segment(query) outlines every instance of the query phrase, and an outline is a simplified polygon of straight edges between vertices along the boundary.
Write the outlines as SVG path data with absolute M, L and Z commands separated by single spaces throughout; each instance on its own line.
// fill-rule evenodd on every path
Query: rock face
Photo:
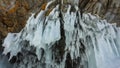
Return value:
M 80 11 L 77 6 L 69 5 L 67 5 L 67 12 L 63 12 L 61 9 L 62 5 L 56 4 L 56 6 L 55 7 L 51 7 L 51 5 L 56 3 L 54 1 L 50 1 L 45 8 L 46 9 L 40 11 L 37 15 L 33 13 L 29 18 L 27 21 L 27 23 L 23 29 L 18 33 L 8 33 L 8 34 L 4 41 L 3 45 L 4 49 L 3 54 L 5 55 L 9 54 L 10 55 L 9 60 L 14 61 L 14 68 L 119 68 L 120 66 L 120 39 L 120 28 L 116 27 L 116 24 L 111 24 L 109 23 L 105 20 L 101 20 L 98 16 L 92 15 L 89 13 L 83 13 L 81 17 L 81 15 Z M 53 9 L 49 11 L 48 12 L 49 9 Z M 12 59 L 15 58 L 17 59 Z
M 1 40 L 6 36 L 8 32 L 18 32 L 25 26 L 26 22 L 26 21 L 31 14 L 31 13 L 35 12 L 34 13 L 40 12 L 39 11 L 41 8 L 44 9 L 45 3 L 50 0 L 0 0 L 0 40 Z M 110 22 L 117 22 L 119 25 L 120 19 L 120 5 L 119 7 L 120 1 L 118 0 L 80 0 L 80 2 L 78 2 L 79 7 L 81 10 L 81 12 L 89 12 L 91 13 L 100 15 L 101 17 L 106 19 Z M 63 0 L 63 3 L 66 4 L 71 4 L 72 0 Z M 60 0 L 56 0 L 58 1 Z
M 26 23 L 26 21 L 31 13 L 34 12 L 36 12 L 38 8 L 39 10 L 41 5 L 44 1 L 45 0 L 0 0 L 0 40 L 7 35 L 8 32 L 18 32 L 23 28 Z
M 88 66 L 90 68 L 100 68 L 99 64 L 100 65 L 104 67 L 101 68 L 107 68 L 106 66 L 106 61 L 110 59 L 116 59 L 116 56 L 120 55 L 119 46 L 119 29 L 114 25 L 107 24 L 105 20 L 100 20 L 103 18 L 107 19 L 110 22 L 115 22 L 119 23 L 119 1 L 115 0 L 79 0 L 73 0 L 65 0 L 61 2 L 60 1 L 62 0 L 57 0 L 49 5 L 47 9 L 46 8 L 45 9 L 47 0 L 28 0 L 30 1 L 22 0 L 8 0 L 10 1 L 1 0 L 0 3 L 0 34 L 1 39 L 6 36 L 8 33 L 8 35 L 5 40 L 3 44 L 4 48 L 3 54 L 7 55 L 8 54 L 10 53 L 10 58 L 8 59 L 13 59 L 14 56 L 17 56 L 15 62 L 16 63 L 15 68 L 19 68 L 16 66 L 21 65 L 18 67 L 22 68 L 26 68 L 30 66 L 34 68 L 40 67 L 43 68 L 54 68 L 52 67 L 59 68 L 78 68 L 82 67 L 81 68 Z M 101 17 L 102 18 L 95 17 L 90 14 L 80 14 L 84 12 L 85 13 L 91 12 L 89 13 L 100 15 Z M 63 6 L 55 8 L 58 3 Z M 35 15 L 30 17 L 29 20 L 28 17 L 32 14 L 30 13 L 35 13 Z M 80 13 L 79 11 L 75 5 L 79 5 Z M 64 9 L 66 12 L 66 9 L 70 11 L 67 13 L 63 11 Z M 9 35 L 8 32 L 20 32 L 18 33 L 9 33 Z M 115 45 L 116 46 L 109 45 L 109 42 L 110 43 Z M 63 12 L 59 13 L 59 12 L 62 8 Z M 106 46 L 101 47 L 101 43 Z M 90 41 L 91 39 L 93 43 L 89 43 Z M 97 61 L 93 63 L 90 63 L 94 60 L 94 61 Z M 25 63 L 24 67 L 20 67 Z M 25 22 L 28 18 L 28 23 Z M 118 40 L 116 42 L 112 41 L 114 40 Z M 108 50 L 108 45 L 111 48 L 109 49 Z M 79 65 L 75 67 L 72 66 L 75 65 Z M 98 47 L 94 46 L 98 44 Z M 102 55 L 106 55 L 103 58 Z M 82 62 L 80 64 L 76 64 L 80 62 Z M 41 63 L 40 66 L 38 66 L 40 62 Z M 26 25 L 26 26 L 24 29 L 23 27 Z M 78 61 L 76 63 L 76 60 L 80 60 Z M 116 67 L 111 67 L 114 68 L 118 68 Z M 109 52 L 112 50 L 110 54 Z M 96 55 L 100 55 L 100 57 L 98 56 Z M 111 63 L 107 65 L 113 64 Z M 67 5 L 70 4 L 70 6 Z M 63 45 L 63 47 L 60 46 Z M 50 61 L 53 60 L 53 62 Z M 59 9 L 56 8 L 61 8 Z M 96 38 L 101 38 L 99 39 Z M 93 54 L 94 51 L 94 56 Z M 111 57 L 108 56 L 113 56 Z

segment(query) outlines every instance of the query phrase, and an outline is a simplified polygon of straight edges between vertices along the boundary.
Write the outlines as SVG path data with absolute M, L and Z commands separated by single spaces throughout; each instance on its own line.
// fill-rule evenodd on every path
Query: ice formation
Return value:
M 116 27 L 116 24 L 109 24 L 106 20 L 102 20 L 97 16 L 91 15 L 90 13 L 86 14 L 83 14 L 83 16 L 81 19 L 81 15 L 78 9 L 77 8 L 75 12 L 70 12 L 71 6 L 70 4 L 67 11 L 68 12 L 65 12 L 59 11 L 59 5 L 57 5 L 50 13 L 48 16 L 45 16 L 47 9 L 43 10 L 40 11 L 36 18 L 34 18 L 34 14 L 29 18 L 25 27 L 18 33 L 8 33 L 8 34 L 4 41 L 3 46 L 5 47 L 4 50 L 3 54 L 8 55 L 6 54 L 10 53 L 10 57 L 9 60 L 11 60 L 13 56 L 17 57 L 16 61 L 14 65 L 15 68 L 120 68 L 120 28 Z

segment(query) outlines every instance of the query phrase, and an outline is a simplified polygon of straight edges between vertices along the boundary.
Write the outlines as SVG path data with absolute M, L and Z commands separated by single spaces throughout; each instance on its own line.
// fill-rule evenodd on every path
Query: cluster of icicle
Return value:
M 21 60 L 19 62 L 15 62 L 16 64 L 16 68 L 118 68 L 119 66 L 119 61 L 118 61 L 120 54 L 120 28 L 116 27 L 116 25 L 114 24 L 110 24 L 105 20 L 100 20 L 100 18 L 96 16 L 94 16 L 90 14 L 83 14 L 82 19 L 80 13 L 78 9 L 76 7 L 76 12 L 70 12 L 71 6 L 68 7 L 67 12 L 63 12 L 58 10 L 59 9 L 59 5 L 57 5 L 50 13 L 48 16 L 45 16 L 45 12 L 47 11 L 47 6 L 45 10 L 41 10 L 37 16 L 36 17 L 35 19 L 34 15 L 36 14 L 32 14 L 32 15 L 28 20 L 26 26 L 18 33 L 8 33 L 8 34 L 4 41 L 3 46 L 5 47 L 4 50 L 3 54 L 8 55 L 6 54 L 10 53 L 10 57 L 9 60 L 11 60 L 13 56 L 18 56 L 17 59 Z M 22 53 L 22 59 L 18 55 L 18 53 Z M 59 15 L 61 14 L 62 16 Z

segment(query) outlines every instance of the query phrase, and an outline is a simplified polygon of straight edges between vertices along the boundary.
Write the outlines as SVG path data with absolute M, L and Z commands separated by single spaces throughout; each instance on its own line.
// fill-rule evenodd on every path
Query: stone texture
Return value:
M 8 32 L 18 32 L 25 26 L 26 22 L 26 21 L 32 12 L 35 12 L 40 9 L 41 4 L 46 0 L 0 0 L 0 40 L 1 40 L 6 36 Z

